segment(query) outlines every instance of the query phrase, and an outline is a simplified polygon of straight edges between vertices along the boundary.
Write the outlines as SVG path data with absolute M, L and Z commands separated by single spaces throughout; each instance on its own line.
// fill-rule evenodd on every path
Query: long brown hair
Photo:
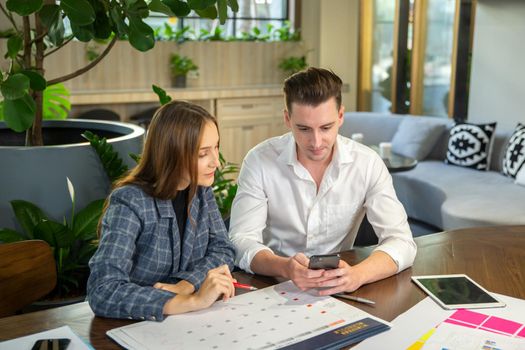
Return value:
M 203 108 L 197 105 L 183 101 L 173 101 L 159 108 L 153 117 L 148 130 L 146 140 L 139 163 L 130 173 L 115 184 L 114 189 L 130 184 L 138 186 L 150 196 L 161 199 L 173 199 L 177 194 L 179 185 L 188 178 L 190 182 L 188 204 L 194 198 L 198 185 L 198 155 L 205 124 L 212 122 L 218 129 L 216 118 Z M 104 212 L 108 204 L 107 199 Z

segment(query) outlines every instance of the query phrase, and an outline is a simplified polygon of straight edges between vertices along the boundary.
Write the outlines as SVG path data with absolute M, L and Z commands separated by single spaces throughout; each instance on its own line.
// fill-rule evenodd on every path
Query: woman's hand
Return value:
M 196 302 L 200 309 L 211 306 L 221 295 L 224 302 L 235 295 L 235 289 L 233 283 L 235 281 L 232 276 L 227 265 L 223 265 L 209 271 L 206 278 L 199 289 L 195 294 Z
M 195 292 L 195 288 L 192 284 L 185 280 L 182 280 L 175 284 L 170 284 L 158 282 L 153 286 L 154 288 L 159 289 L 166 290 L 176 294 L 183 295 L 189 295 Z

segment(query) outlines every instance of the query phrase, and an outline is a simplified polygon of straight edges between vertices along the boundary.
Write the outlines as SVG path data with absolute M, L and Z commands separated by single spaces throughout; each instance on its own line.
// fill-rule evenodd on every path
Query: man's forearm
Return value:
M 353 266 L 354 270 L 359 273 L 360 278 L 360 285 L 368 284 L 391 276 L 396 274 L 398 268 L 397 265 L 391 257 L 386 253 L 382 251 L 375 251 L 367 258 L 360 263 Z
M 287 265 L 289 261 L 289 258 L 286 258 L 275 255 L 273 252 L 266 250 L 262 250 L 255 255 L 251 262 L 250 267 L 253 272 L 257 274 L 269 276 L 289 278 L 287 271 Z

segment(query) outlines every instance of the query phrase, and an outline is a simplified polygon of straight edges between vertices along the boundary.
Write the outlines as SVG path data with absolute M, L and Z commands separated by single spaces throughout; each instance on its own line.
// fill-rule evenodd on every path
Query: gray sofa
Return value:
M 376 145 L 384 141 L 393 141 L 399 126 L 404 119 L 410 118 L 409 123 L 425 118 L 425 123 L 439 125 L 440 129 L 435 138 L 428 155 L 421 159 L 416 167 L 411 170 L 392 174 L 395 189 L 398 197 L 403 204 L 411 221 L 427 224 L 439 231 L 457 228 L 496 225 L 525 225 L 525 187 L 515 184 L 512 178 L 505 176 L 501 173 L 503 159 L 507 143 L 513 130 L 496 130 L 492 151 L 489 171 L 480 171 L 444 163 L 448 142 L 448 137 L 453 121 L 445 118 L 407 116 L 361 112 L 347 112 L 342 126 L 339 133 L 349 137 L 354 133 L 363 133 L 363 144 Z

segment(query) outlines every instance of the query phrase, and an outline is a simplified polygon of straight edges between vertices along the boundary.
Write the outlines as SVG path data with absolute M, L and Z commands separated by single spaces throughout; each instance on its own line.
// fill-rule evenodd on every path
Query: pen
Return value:
M 354 296 L 349 295 L 342 293 L 335 293 L 337 294 L 333 294 L 333 296 L 354 301 L 363 303 L 371 305 L 375 305 L 375 302 L 371 300 L 365 298 Z
M 257 290 L 257 288 L 253 286 L 236 282 L 233 283 L 233 284 L 235 288 L 245 289 L 250 290 Z

